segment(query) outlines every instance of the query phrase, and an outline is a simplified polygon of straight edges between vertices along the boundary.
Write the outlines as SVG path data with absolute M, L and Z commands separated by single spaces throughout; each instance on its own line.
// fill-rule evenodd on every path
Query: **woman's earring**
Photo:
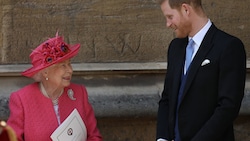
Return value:
M 46 77 L 47 82 L 48 80 L 48 78 Z

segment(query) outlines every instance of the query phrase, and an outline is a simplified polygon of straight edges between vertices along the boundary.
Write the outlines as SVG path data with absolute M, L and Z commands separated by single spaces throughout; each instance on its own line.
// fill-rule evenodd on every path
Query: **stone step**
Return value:
M 156 117 L 157 110 L 161 92 L 162 92 L 164 79 L 165 75 L 166 67 L 165 63 L 125 63 L 127 64 L 119 63 L 111 63 L 107 64 L 73 64 L 74 70 L 74 74 L 72 80 L 72 82 L 85 85 L 89 95 L 89 100 L 95 111 L 96 116 L 101 118 L 110 117 Z M 29 66 L 27 65 L 2 65 L 0 68 L 0 91 L 1 89 L 0 98 L 0 119 L 6 119 L 8 116 L 8 100 L 10 93 L 19 89 L 24 86 L 33 82 L 33 80 L 22 76 L 19 73 Z M 250 115 L 250 84 L 249 82 L 250 78 L 248 73 L 247 76 L 245 94 L 240 112 L 241 115 Z

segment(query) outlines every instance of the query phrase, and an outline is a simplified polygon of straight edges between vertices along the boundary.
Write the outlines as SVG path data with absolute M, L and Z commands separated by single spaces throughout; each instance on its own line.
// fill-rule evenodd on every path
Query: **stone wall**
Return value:
M 20 72 L 29 66 L 21 64 L 29 64 L 29 55 L 32 49 L 48 38 L 54 36 L 58 30 L 60 35 L 63 35 L 66 41 L 71 44 L 80 43 L 81 47 L 79 55 L 73 59 L 75 72 L 73 82 L 85 84 L 89 92 L 89 97 L 95 111 L 98 120 L 98 124 L 105 141 L 152 141 L 155 137 L 155 129 L 157 106 L 163 83 L 166 65 L 166 53 L 169 43 L 174 37 L 172 31 L 165 28 L 165 20 L 160 10 L 160 7 L 151 0 L 55 0 L 51 1 L 45 0 L 0 0 L 0 32 L 0 74 L 0 119 L 8 119 L 8 97 L 11 92 L 33 81 L 20 76 Z M 235 1 L 231 0 L 203 0 L 204 8 L 210 18 L 216 26 L 227 32 L 240 38 L 244 43 L 246 48 L 248 60 L 250 56 L 250 42 L 249 38 L 250 28 L 250 23 L 249 0 L 239 0 Z M 235 122 L 235 132 L 237 141 L 249 141 L 250 123 L 250 99 L 249 70 L 247 80 L 246 89 L 239 118 Z M 250 67 L 248 64 L 248 71 Z
M 166 64 L 167 63 L 85 63 L 83 64 L 73 64 L 74 72 L 72 82 L 86 85 L 89 96 L 89 100 L 93 107 L 98 121 L 98 126 L 104 138 L 104 141 L 152 141 L 155 137 L 156 118 L 158 103 L 163 86 Z M 29 66 L 27 65 L 0 65 L 0 91 L 1 89 L 0 98 L 0 119 L 7 119 L 9 113 L 8 104 L 8 98 L 10 93 L 28 84 L 34 82 L 30 79 L 20 76 L 20 71 Z M 240 115 L 235 122 L 235 129 L 236 141 L 246 141 L 250 140 L 249 134 L 250 130 L 250 77 L 248 72 L 247 78 L 245 94 L 240 112 Z
M 29 59 L 28 56 L 33 48 L 49 37 L 53 37 L 57 31 L 64 36 L 66 41 L 72 44 L 81 43 L 81 49 L 80 54 L 75 58 L 74 62 L 95 62 L 99 63 L 104 62 L 159 62 L 166 61 L 166 51 L 169 43 L 174 36 L 171 30 L 165 29 L 165 20 L 161 12 L 159 5 L 150 0 L 59 0 L 0 0 L 0 18 L 2 22 L 0 22 L 1 31 L 0 40 L 0 64 L 5 64 L 28 63 Z M 248 35 L 250 31 L 249 8 L 249 1 L 245 0 L 230 1 L 204 0 L 204 8 L 213 22 L 220 28 L 242 39 L 246 46 L 248 57 L 249 57 L 250 40 Z

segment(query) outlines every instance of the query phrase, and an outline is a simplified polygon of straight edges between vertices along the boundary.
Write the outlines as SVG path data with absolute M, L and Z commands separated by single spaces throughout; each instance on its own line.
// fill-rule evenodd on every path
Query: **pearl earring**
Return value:
M 48 80 L 48 78 L 46 77 L 47 82 Z

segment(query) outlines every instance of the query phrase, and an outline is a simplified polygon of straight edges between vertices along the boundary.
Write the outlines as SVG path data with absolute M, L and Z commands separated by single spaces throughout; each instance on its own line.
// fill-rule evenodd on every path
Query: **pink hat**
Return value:
M 49 39 L 41 44 L 36 48 L 34 49 L 30 55 L 31 63 L 32 63 L 32 67 L 22 72 L 22 76 L 23 75 L 27 77 L 31 77 L 36 73 L 43 69 L 48 67 L 52 65 L 63 61 L 71 58 L 75 56 L 79 52 L 80 44 L 77 44 L 72 46 L 68 45 L 64 42 L 62 37 L 58 36 L 58 32 L 56 35 L 56 37 L 52 38 Z

